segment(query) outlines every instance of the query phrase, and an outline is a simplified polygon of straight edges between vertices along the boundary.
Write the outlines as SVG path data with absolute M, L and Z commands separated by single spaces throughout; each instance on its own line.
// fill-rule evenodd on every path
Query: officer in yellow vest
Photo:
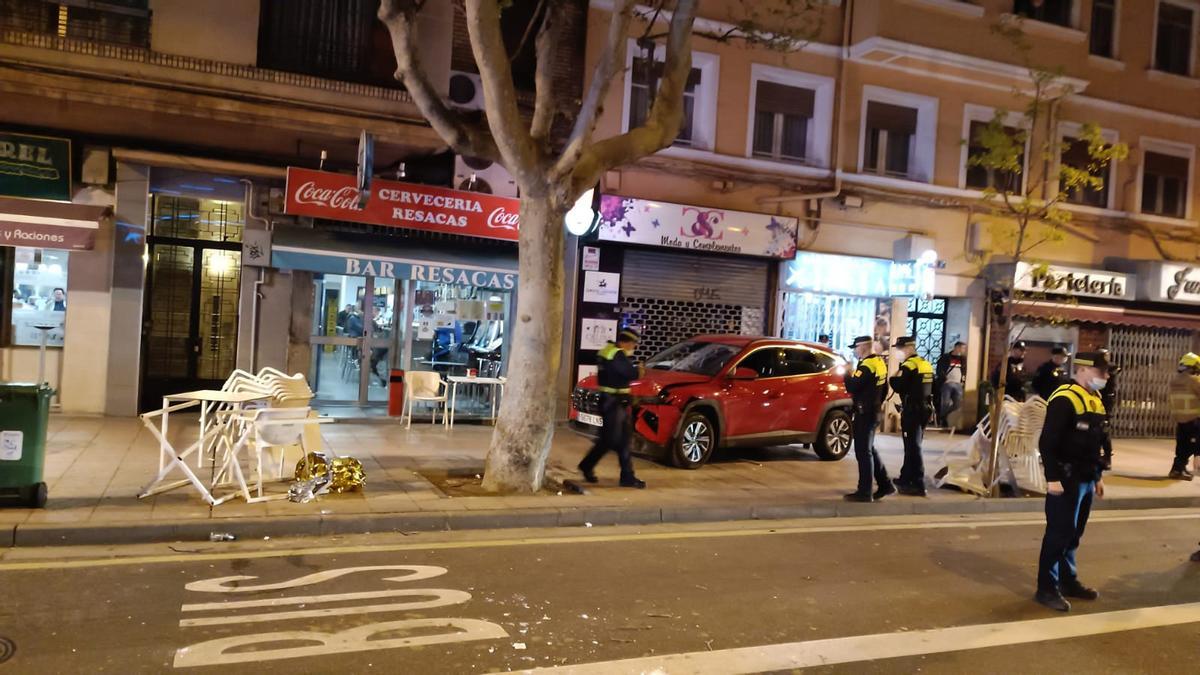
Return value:
M 1102 447 L 1108 433 L 1106 412 L 1099 394 L 1107 383 L 1110 367 L 1107 352 L 1079 352 L 1075 358 L 1075 372 L 1071 383 L 1060 386 L 1048 399 L 1046 417 L 1039 441 L 1047 485 L 1045 512 L 1047 524 L 1041 548 L 1035 601 L 1047 607 L 1059 611 L 1069 611 L 1070 605 L 1066 597 L 1094 601 L 1099 595 L 1097 591 L 1082 584 L 1077 577 L 1076 553 L 1089 516 L 1093 500 L 1104 496 Z
M 899 395 L 901 402 L 901 426 L 904 449 L 904 462 L 895 486 L 901 495 L 926 496 L 925 477 L 922 453 L 923 434 L 933 412 L 932 392 L 934 373 L 932 365 L 916 353 L 916 340 L 912 335 L 897 338 L 894 347 L 903 353 L 904 358 L 896 375 L 890 379 L 891 388 Z
M 854 402 L 853 428 L 854 450 L 859 472 L 857 491 L 844 496 L 845 501 L 870 502 L 894 493 L 895 489 L 873 444 L 880 408 L 887 391 L 887 365 L 882 356 L 874 353 L 874 340 L 869 336 L 860 336 L 850 345 L 859 361 L 855 370 L 845 376 L 845 385 Z M 878 487 L 875 491 L 871 490 L 873 477 Z
M 631 361 L 640 336 L 630 328 L 620 331 L 615 342 L 608 342 L 597 354 L 597 377 L 600 395 L 600 408 L 603 424 L 594 446 L 578 466 L 585 480 L 590 483 L 598 482 L 593 469 L 608 450 L 616 450 L 620 465 L 620 483 L 621 487 L 645 488 L 645 483 L 635 476 L 630 451 L 632 429 L 629 409 L 631 402 L 631 383 L 641 375 L 641 367 Z

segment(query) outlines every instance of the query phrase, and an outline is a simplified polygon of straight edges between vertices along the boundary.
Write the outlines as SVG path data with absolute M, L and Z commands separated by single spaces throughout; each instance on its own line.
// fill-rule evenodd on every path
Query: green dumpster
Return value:
M 14 497 L 23 505 L 38 508 L 44 507 L 47 497 L 47 489 L 43 479 L 43 472 L 50 401 L 54 392 L 50 387 L 32 384 L 0 383 L 0 497 L 7 501 Z

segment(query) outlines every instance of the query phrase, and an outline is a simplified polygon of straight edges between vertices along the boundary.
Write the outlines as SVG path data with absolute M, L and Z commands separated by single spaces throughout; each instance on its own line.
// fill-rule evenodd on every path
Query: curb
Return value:
M 1036 498 L 960 501 L 912 500 L 890 500 L 874 504 L 847 503 L 839 501 L 813 501 L 784 504 L 758 504 L 695 506 L 572 507 L 495 510 L 296 516 L 268 518 L 191 519 L 159 523 L 116 523 L 97 525 L 22 524 L 0 529 L 0 547 L 24 547 L 145 543 L 207 540 L 211 532 L 229 532 L 239 539 L 271 537 L 367 534 L 374 532 L 419 532 L 563 527 L 670 524 L 814 518 L 915 515 L 959 515 L 1042 512 L 1043 500 Z M 1200 508 L 1200 497 L 1134 497 L 1097 501 L 1096 510 L 1135 510 L 1176 508 Z

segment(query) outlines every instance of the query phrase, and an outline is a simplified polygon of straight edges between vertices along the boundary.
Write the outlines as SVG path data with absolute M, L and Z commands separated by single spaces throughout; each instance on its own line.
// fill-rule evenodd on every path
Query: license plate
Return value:
M 582 423 L 599 427 L 603 426 L 603 422 L 602 417 L 596 415 L 580 412 L 577 415 L 577 420 Z

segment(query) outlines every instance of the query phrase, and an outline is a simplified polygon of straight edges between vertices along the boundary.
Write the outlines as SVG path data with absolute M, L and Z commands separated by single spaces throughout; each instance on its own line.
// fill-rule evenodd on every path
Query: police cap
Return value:
M 915 337 L 911 336 L 904 336 L 896 338 L 894 345 L 894 348 L 900 348 L 915 345 L 916 343 Z
M 853 342 L 847 347 L 853 349 L 861 344 L 866 343 L 872 343 L 873 339 L 869 336 L 861 336 L 854 338 Z
M 1069 352 L 1066 348 L 1062 347 L 1055 347 L 1051 349 L 1051 354 L 1057 356 L 1069 356 Z M 1098 350 L 1101 351 L 1107 351 L 1105 350 Z
M 1078 366 L 1092 367 L 1107 371 L 1111 365 L 1107 351 L 1096 351 L 1094 352 L 1079 352 L 1075 357 L 1075 365 Z
M 640 335 L 634 330 L 630 328 L 620 330 L 617 336 L 617 341 L 638 342 L 640 342 Z
M 1022 350 L 1026 350 L 1027 348 L 1025 341 L 1019 340 L 1012 343 L 1010 349 L 1016 350 L 1017 349 Z

